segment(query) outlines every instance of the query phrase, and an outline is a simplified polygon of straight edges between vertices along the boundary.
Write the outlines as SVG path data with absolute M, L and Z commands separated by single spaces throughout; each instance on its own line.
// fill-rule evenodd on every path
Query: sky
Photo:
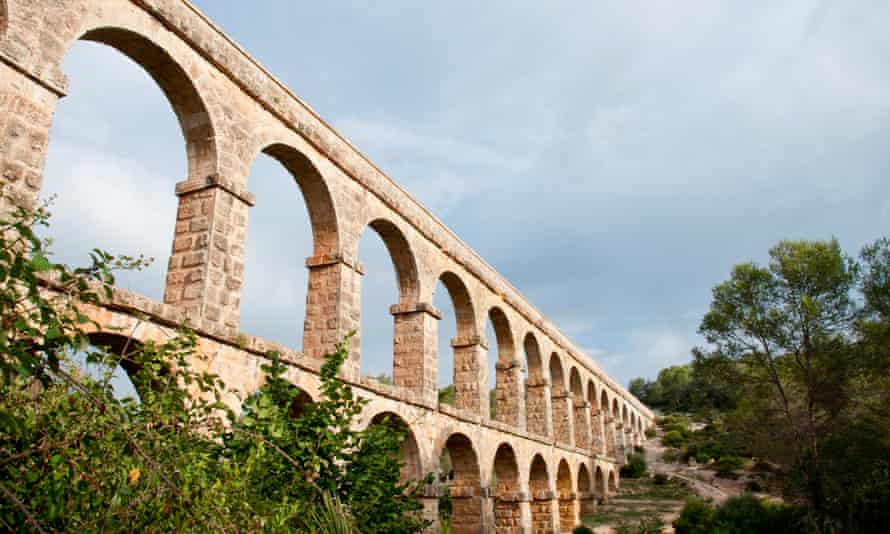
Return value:
M 654 377 L 661 368 L 690 361 L 690 348 L 703 343 L 696 330 L 710 303 L 710 288 L 727 278 L 734 263 L 766 260 L 768 249 L 782 239 L 837 239 L 850 254 L 889 232 L 890 210 L 890 5 L 883 1 L 689 2 L 461 1 L 314 2 L 193 0 L 199 8 L 397 182 L 429 208 L 623 385 L 635 376 Z M 57 260 L 82 264 L 87 250 L 97 246 L 118 253 L 144 253 L 157 259 L 147 271 L 122 276 L 119 284 L 161 300 L 176 210 L 173 184 L 186 178 L 186 154 L 178 123 L 163 94 L 139 66 L 102 44 L 78 42 L 62 65 L 71 82 L 70 94 L 58 105 L 48 152 L 44 195 L 56 195 L 53 229 Z M 307 279 L 304 260 L 312 251 L 307 211 L 294 181 L 278 163 L 262 155 L 254 165 L 248 184 L 258 204 L 250 211 L 241 330 L 300 348 Z M 367 230 L 358 252 L 366 269 L 362 297 L 362 373 L 392 373 L 390 305 L 398 300 L 393 269 L 380 238 Z M 440 384 L 449 383 L 454 314 L 444 288 L 438 289 L 433 302 L 445 314 L 440 329 Z

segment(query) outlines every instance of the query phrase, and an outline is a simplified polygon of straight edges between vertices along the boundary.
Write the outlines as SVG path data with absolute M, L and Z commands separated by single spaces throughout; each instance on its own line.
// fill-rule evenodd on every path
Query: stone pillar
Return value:
M 592 423 L 596 433 L 594 441 L 593 450 L 595 454 L 607 455 L 607 445 L 605 425 L 605 417 L 603 412 L 594 406 L 592 416 Z
M 255 197 L 232 182 L 215 175 L 198 180 L 187 180 L 176 185 L 176 194 L 179 198 L 175 235 L 168 270 L 164 297 L 165 303 L 180 307 L 192 323 L 220 336 L 235 337 L 238 332 L 248 210 L 255 202 Z
M 483 531 L 482 496 L 479 495 L 479 488 L 470 486 L 461 486 L 456 479 L 454 484 L 450 489 L 450 493 L 452 505 L 452 523 L 451 527 L 454 534 L 477 534 Z
M 362 267 L 359 263 L 349 260 L 338 254 L 311 256 L 305 260 L 309 271 L 303 339 L 303 352 L 305 356 L 318 360 L 335 349 L 335 345 L 351 332 L 357 332 L 350 342 L 350 356 L 341 373 L 348 378 L 356 381 L 360 376 L 360 299 Z
M 18 64 L 4 51 L 0 55 L 0 183 L 7 198 L 0 198 L 0 215 L 12 210 L 14 206 L 33 208 L 37 206 L 43 179 L 43 173 L 48 145 L 53 113 L 59 98 L 64 97 L 67 90 L 67 81 L 61 73 L 56 73 L 56 79 L 31 73 L 27 68 Z
M 590 404 L 586 401 L 581 400 L 573 403 L 574 419 L 574 442 L 575 446 L 586 450 L 591 448 L 592 438 L 592 434 L 590 424 Z
M 596 505 L 595 492 L 583 492 L 578 494 L 578 502 L 579 514 L 581 517 L 594 516 L 597 510 Z
M 433 523 L 430 528 L 425 530 L 425 532 L 438 532 L 438 512 L 439 492 L 437 487 L 434 483 L 425 486 L 419 500 L 423 507 L 422 514 L 424 519 Z
M 621 421 L 617 420 L 615 424 L 614 435 L 616 449 L 615 456 L 616 460 L 620 463 L 622 463 L 626 460 L 625 455 L 626 449 L 625 449 L 623 425 Z
M 531 524 L 533 533 L 550 533 L 559 532 L 558 527 L 558 502 L 553 491 L 548 490 L 535 493 L 530 504 L 531 512 Z
M 528 532 L 528 522 L 523 519 L 523 503 L 528 510 L 528 494 L 517 492 L 505 492 L 493 498 L 494 504 L 494 528 L 488 532 L 494 532 L 498 534 L 517 534 Z
M 473 335 L 468 337 L 456 337 L 451 340 L 451 345 L 453 349 L 454 365 L 455 407 L 487 418 L 489 413 L 489 402 L 485 379 L 485 369 L 483 362 L 486 356 L 487 346 L 480 336 Z
M 578 515 L 576 505 L 576 499 L 577 495 L 573 492 L 561 492 L 559 496 L 558 506 L 559 522 L 558 532 L 570 532 L 578 523 Z
M 525 396 L 522 390 L 522 361 L 517 359 L 504 363 L 498 361 L 495 366 L 497 375 L 496 380 L 496 420 L 521 429 L 525 429 Z
M 390 311 L 394 318 L 393 381 L 395 385 L 413 391 L 421 402 L 430 407 L 437 407 L 438 399 L 437 370 L 437 328 L 441 315 L 430 303 L 410 303 L 391 306 Z
M 572 430 L 572 416 L 571 399 L 567 392 L 552 393 L 552 421 L 554 436 L 556 441 L 567 445 L 573 445 Z
M 527 393 L 526 398 L 527 428 L 529 432 L 543 436 L 553 436 L 553 431 L 550 404 L 551 400 L 550 395 L 550 384 L 548 379 L 536 379 L 528 378 L 526 382 Z
M 615 458 L 615 448 L 614 425 L 611 417 L 607 415 L 603 415 L 604 441 L 604 448 L 606 456 Z
M 532 506 L 533 501 L 530 494 L 525 493 L 520 493 L 518 497 L 518 505 L 520 517 L 520 528 L 519 532 L 523 534 L 529 534 L 533 533 Z

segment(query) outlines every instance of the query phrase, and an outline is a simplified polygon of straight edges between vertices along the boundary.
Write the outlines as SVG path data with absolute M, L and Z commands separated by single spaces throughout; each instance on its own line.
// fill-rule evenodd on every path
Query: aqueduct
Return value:
M 69 84 L 60 63 L 75 40 L 90 40 L 112 47 L 142 66 L 162 90 L 180 122 L 188 156 L 188 175 L 174 189 L 179 204 L 162 303 L 121 290 L 94 315 L 112 334 L 126 328 L 142 340 L 163 338 L 186 322 L 197 330 L 204 359 L 196 363 L 215 372 L 239 393 L 228 399 L 234 406 L 262 384 L 261 361 L 267 350 L 279 350 L 289 365 L 289 379 L 311 397 L 318 396 L 317 370 L 322 356 L 343 336 L 359 326 L 362 267 L 357 260 L 357 241 L 367 226 L 383 238 L 398 276 L 399 298 L 393 305 L 393 385 L 385 385 L 359 375 L 360 339 L 354 336 L 343 378 L 370 402 L 364 413 L 364 425 L 385 415 L 409 432 L 403 446 L 406 477 L 437 471 L 443 449 L 452 457 L 453 532 L 556 532 L 568 530 L 618 487 L 618 466 L 627 448 L 640 443 L 654 418 L 650 411 L 598 367 L 500 275 L 186 0 L 0 0 L 0 125 L 4 134 L 0 151 L 2 179 L 15 202 L 33 206 L 38 200 L 54 110 Z M 246 179 L 253 161 L 262 152 L 285 165 L 306 202 L 315 246 L 307 261 L 309 279 L 302 351 L 240 333 L 239 318 L 248 214 L 255 201 Z M 437 326 L 442 315 L 432 304 L 432 293 L 441 280 L 456 309 L 457 336 L 452 340 L 456 394 L 454 406 L 437 402 Z M 486 354 L 490 342 L 496 350 L 496 418 L 489 417 Z M 423 496 L 426 513 L 437 518 L 437 487 L 429 487 Z M 496 339 L 484 339 L 486 321 L 493 325 Z

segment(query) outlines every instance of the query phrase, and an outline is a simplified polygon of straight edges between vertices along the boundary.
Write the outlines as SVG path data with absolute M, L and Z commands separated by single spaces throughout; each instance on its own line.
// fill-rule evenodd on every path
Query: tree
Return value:
M 769 251 L 770 260 L 767 268 L 751 263 L 736 265 L 729 280 L 714 287 L 711 308 L 703 318 L 699 331 L 711 345 L 710 350 L 697 349 L 695 365 L 710 369 L 744 391 L 734 415 L 738 426 L 749 432 L 747 438 L 761 453 L 795 469 L 788 489 L 808 502 L 812 526 L 828 529 L 837 528 L 848 511 L 837 510 L 837 503 L 850 501 L 835 485 L 839 456 L 831 444 L 846 441 L 849 427 L 845 422 L 857 420 L 861 405 L 854 392 L 863 381 L 874 384 L 870 353 L 875 350 L 861 334 L 866 313 L 856 290 L 873 291 L 877 316 L 885 300 L 880 292 L 888 266 L 885 248 L 873 251 L 874 264 L 864 284 L 860 264 L 842 252 L 836 239 L 828 242 L 783 241 Z M 874 451 L 859 460 L 868 472 L 873 466 Z M 880 440 L 866 440 L 880 451 Z

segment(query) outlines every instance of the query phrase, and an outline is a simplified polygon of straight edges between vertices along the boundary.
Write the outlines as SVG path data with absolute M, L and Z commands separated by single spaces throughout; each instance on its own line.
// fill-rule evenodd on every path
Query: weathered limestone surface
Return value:
M 455 532 L 552 532 L 574 521 L 618 486 L 617 457 L 644 439 L 644 430 L 653 424 L 652 413 L 597 366 L 498 273 L 186 0 L 0 0 L 0 177 L 14 204 L 33 206 L 39 198 L 54 109 L 69 85 L 60 64 L 77 39 L 105 43 L 137 62 L 159 84 L 180 122 L 188 156 L 188 176 L 182 176 L 170 201 L 179 203 L 162 303 L 119 290 L 107 306 L 92 311 L 110 335 L 135 329 L 137 339 L 161 339 L 186 322 L 199 333 L 202 358 L 196 363 L 219 374 L 234 391 L 227 400 L 233 407 L 262 384 L 261 361 L 266 350 L 280 350 L 291 367 L 289 378 L 312 398 L 318 395 L 317 370 L 323 355 L 360 324 L 362 268 L 357 259 L 358 240 L 368 227 L 383 238 L 395 266 L 400 296 L 393 306 L 393 387 L 360 378 L 361 338 L 355 335 L 343 378 L 370 400 L 364 425 L 386 412 L 410 429 L 405 477 L 436 470 L 441 452 L 447 448 L 455 462 Z M 247 180 L 252 163 L 261 152 L 278 160 L 291 173 L 305 201 L 313 234 L 302 351 L 241 334 L 239 317 L 249 213 L 255 202 Z M 458 334 L 451 342 L 455 364 L 456 406 L 439 406 L 437 400 L 438 325 L 442 315 L 430 304 L 439 280 L 447 287 L 457 315 Z M 496 419 L 488 413 L 486 348 L 496 346 Z M 431 518 L 436 516 L 437 490 L 433 487 L 422 501 Z M 484 339 L 486 321 L 493 323 L 496 339 Z M 498 485 L 490 487 L 494 470 Z

